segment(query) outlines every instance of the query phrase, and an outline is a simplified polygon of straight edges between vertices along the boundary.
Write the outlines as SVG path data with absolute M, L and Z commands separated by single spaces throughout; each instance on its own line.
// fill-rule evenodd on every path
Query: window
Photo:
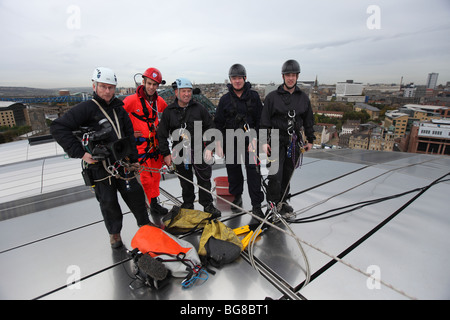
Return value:
M 427 146 L 428 144 L 423 142 L 419 142 L 417 149 L 417 151 L 424 152 L 426 152 L 427 148 Z

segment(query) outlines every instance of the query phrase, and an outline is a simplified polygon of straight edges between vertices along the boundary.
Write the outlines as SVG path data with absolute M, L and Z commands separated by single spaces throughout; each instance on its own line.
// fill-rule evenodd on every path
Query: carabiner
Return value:
M 83 134 L 82 143 L 83 147 L 84 147 L 88 146 L 89 142 L 89 133 L 85 133 Z
M 108 171 L 115 177 L 119 174 L 118 170 L 114 165 L 110 165 L 108 168 Z
M 188 148 L 190 147 L 190 143 L 189 139 L 187 135 L 183 133 L 181 136 L 182 140 L 182 143 L 184 148 Z
M 294 132 L 294 128 L 291 126 L 292 127 L 288 127 L 287 131 L 289 136 L 292 136 Z
M 180 128 L 179 135 L 180 137 L 183 136 L 186 128 L 186 123 L 182 123 Z

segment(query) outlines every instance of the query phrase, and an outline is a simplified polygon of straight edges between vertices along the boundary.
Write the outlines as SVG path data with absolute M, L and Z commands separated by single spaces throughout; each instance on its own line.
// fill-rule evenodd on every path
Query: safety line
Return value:
M 404 166 L 396 168 L 391 169 L 364 181 L 354 186 L 342 191 L 327 198 L 319 201 L 315 203 L 300 210 L 293 212 L 293 216 L 299 215 L 297 214 L 302 214 L 316 207 L 317 206 L 327 202 L 332 199 L 359 187 L 380 177 L 397 170 L 403 169 L 432 161 L 436 160 L 434 159 L 429 159 L 431 160 L 427 160 L 417 163 L 411 164 Z M 373 166 L 369 166 L 367 167 L 371 167 Z
M 251 259 L 253 259 L 257 266 L 257 270 L 261 273 L 261 275 L 269 281 L 273 285 L 286 297 L 292 300 L 307 300 L 302 295 L 297 292 L 285 281 L 275 272 L 272 270 L 265 264 L 257 258 L 250 258 L 250 254 L 244 250 L 241 255 L 247 263 L 252 264 Z
M 394 218 L 411 204 L 415 201 L 440 180 L 450 174 L 449 172 L 447 174 L 437 179 L 427 186 L 421 191 L 379 224 L 359 239 L 345 250 L 338 255 L 317 271 L 311 276 L 311 282 L 315 279 L 338 262 L 343 262 L 342 258 L 343 258 L 361 244 L 369 238 Z M 417 300 L 417 298 L 411 296 L 402 291 L 395 288 L 391 285 L 384 282 L 380 279 L 376 279 L 384 285 L 397 292 L 413 300 Z M 369 278 L 373 278 L 373 276 L 362 271 L 358 269 L 357 271 L 364 274 L 369 276 Z M 303 286 L 301 284 L 296 287 L 296 291 Z M 351 268 L 354 269 L 354 267 Z
M 120 265 L 122 265 L 126 262 L 127 262 L 133 259 L 130 257 L 122 260 L 113 264 L 102 269 L 92 273 L 77 280 L 76 283 L 86 280 L 96 275 L 106 271 Z M 75 284 L 68 284 L 61 286 L 43 294 L 32 299 L 30 300 L 38 300 L 57 292 L 64 289 L 69 287 Z
M 305 189 L 301 191 L 297 192 L 293 194 L 290 194 L 288 199 L 292 198 L 293 197 L 307 192 L 322 186 L 348 176 L 352 174 L 356 173 L 370 167 L 371 166 L 365 166 L 349 172 L 342 175 L 326 181 L 324 182 Z
M 279 231 L 308 246 L 320 252 L 352 269 L 364 275 L 369 278 L 373 278 L 373 275 L 369 274 L 345 261 L 337 256 L 331 254 L 326 251 L 319 248 L 303 239 L 299 238 L 296 234 L 291 234 L 274 224 L 269 224 L 269 226 Z M 239 207 L 231 202 L 216 194 L 215 197 L 235 207 L 241 209 L 245 213 L 250 215 L 261 222 L 265 223 L 266 221 L 260 217 L 254 214 L 249 211 Z M 389 288 L 412 300 L 416 300 L 416 298 L 408 294 L 401 290 L 396 288 L 392 285 L 380 279 L 377 279 L 380 283 Z M 213 194 L 212 192 L 190 180 L 180 175 L 176 172 L 173 173 L 178 176 L 209 193 Z M 430 161 L 434 161 L 436 159 L 431 159 L 423 162 L 412 164 L 398 168 L 392 169 L 387 172 L 389 172 L 400 169 L 425 163 Z M 362 184 L 366 183 L 384 174 L 378 176 L 370 179 Z M 346 192 L 350 190 L 346 190 Z M 337 194 L 339 195 L 343 193 Z
M 373 276 L 364 272 L 344 261 L 338 256 L 336 257 L 313 245 L 300 238 L 295 234 L 291 234 L 275 225 L 270 224 L 271 227 L 286 234 L 316 250 L 322 253 L 327 255 L 333 259 L 334 263 L 340 262 L 349 267 L 361 273 L 370 278 Z M 215 197 L 235 207 L 241 209 L 245 213 L 249 214 L 259 221 L 263 221 L 261 218 L 244 209 L 237 206 L 231 202 L 219 196 Z M 34 241 L 29 244 L 42 241 L 49 238 L 69 232 L 91 225 L 91 224 L 84 226 L 80 227 L 67 231 L 51 236 L 38 240 Z M 388 284 L 380 280 L 380 283 L 410 298 L 414 299 L 415 298 L 410 296 Z M 179 175 L 175 172 L 175 174 L 191 183 L 199 188 L 201 188 L 205 191 L 210 193 L 214 196 L 211 191 L 204 188 L 186 178 Z M 88 276 L 89 277 L 104 271 L 115 266 L 115 265 L 99 271 L 93 274 Z M 424 161 L 424 162 L 408 165 L 411 166 L 421 164 L 428 161 Z M 0 253 L 3 253 L 12 250 L 11 248 Z M 405 166 L 393 170 L 401 169 L 409 166 Z M 28 244 L 17 246 L 20 247 L 24 246 Z M 91 223 L 93 224 L 97 223 L 102 221 L 98 221 L 98 222 Z M 362 168 L 359 169 L 354 171 L 362 170 Z M 117 263 L 120 264 L 124 262 L 124 261 Z M 433 159 L 429 161 L 433 161 L 436 159 Z M 374 178 L 369 180 L 377 178 L 377 177 Z M 426 191 L 424 190 L 422 193 Z M 388 221 L 384 222 L 387 223 Z
M 99 220 L 99 221 L 94 222 L 78 227 L 64 231 L 48 236 L 19 245 L 11 248 L 0 251 L 0 255 L 1 254 L 17 249 L 30 245 L 40 242 L 59 236 L 78 230 L 103 222 L 103 220 Z M 122 214 L 125 215 L 131 212 L 129 212 Z

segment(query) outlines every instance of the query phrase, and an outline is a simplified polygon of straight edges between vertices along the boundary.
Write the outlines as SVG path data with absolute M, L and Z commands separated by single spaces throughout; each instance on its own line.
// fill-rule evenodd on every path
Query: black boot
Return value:
M 157 198 L 153 198 L 152 197 L 150 206 L 151 214 L 158 215 L 165 215 L 168 213 L 168 209 L 165 208 L 160 205 Z
M 252 213 L 263 219 L 265 218 L 265 216 L 261 208 L 261 206 L 254 206 L 252 209 Z
M 213 203 L 210 203 L 210 204 L 204 207 L 204 212 L 211 213 L 212 217 L 213 218 L 217 218 L 221 217 L 221 211 L 215 207 Z
M 184 203 L 184 201 L 180 207 L 181 208 L 190 209 L 194 209 L 194 204 L 192 203 Z
M 122 239 L 121 238 L 120 233 L 116 234 L 110 234 L 110 243 L 112 248 L 115 249 L 121 248 L 123 245 Z
M 279 212 L 282 216 L 289 215 L 294 211 L 293 207 L 288 204 L 286 203 L 288 202 L 284 202 L 282 205 L 280 212 Z
M 237 194 L 232 202 L 235 205 L 241 208 L 243 203 L 241 194 L 238 195 Z M 233 213 L 240 213 L 242 211 L 241 209 L 234 206 L 230 206 Z

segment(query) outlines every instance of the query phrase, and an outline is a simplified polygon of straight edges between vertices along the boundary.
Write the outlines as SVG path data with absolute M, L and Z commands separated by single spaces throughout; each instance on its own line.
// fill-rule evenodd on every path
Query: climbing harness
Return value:
M 189 165 L 191 162 L 191 143 L 189 137 L 186 133 L 186 129 L 187 125 L 186 122 L 182 122 L 179 131 L 179 136 L 182 140 L 181 141 L 183 148 L 183 162 L 185 167 L 185 171 L 189 169 Z
M 295 124 L 295 110 L 290 110 L 288 113 L 289 120 L 288 121 L 288 125 L 287 132 L 289 136 L 289 144 L 287 152 L 288 159 L 292 157 L 292 149 L 293 149 L 297 139 L 297 135 L 296 135 L 294 126 Z
M 131 112 L 132 115 L 139 120 L 147 124 L 149 131 L 148 137 L 136 137 L 136 145 L 141 145 L 147 143 L 143 154 L 139 154 L 139 161 L 141 164 L 145 163 L 149 159 L 153 159 L 157 160 L 160 155 L 159 147 L 157 143 L 155 138 L 156 132 L 155 122 L 158 116 L 157 101 L 158 97 L 157 94 L 153 97 L 151 105 L 147 99 L 143 98 L 145 97 L 140 98 L 142 109 L 143 115 L 140 115 L 135 112 Z M 149 108 L 151 111 L 150 113 Z

